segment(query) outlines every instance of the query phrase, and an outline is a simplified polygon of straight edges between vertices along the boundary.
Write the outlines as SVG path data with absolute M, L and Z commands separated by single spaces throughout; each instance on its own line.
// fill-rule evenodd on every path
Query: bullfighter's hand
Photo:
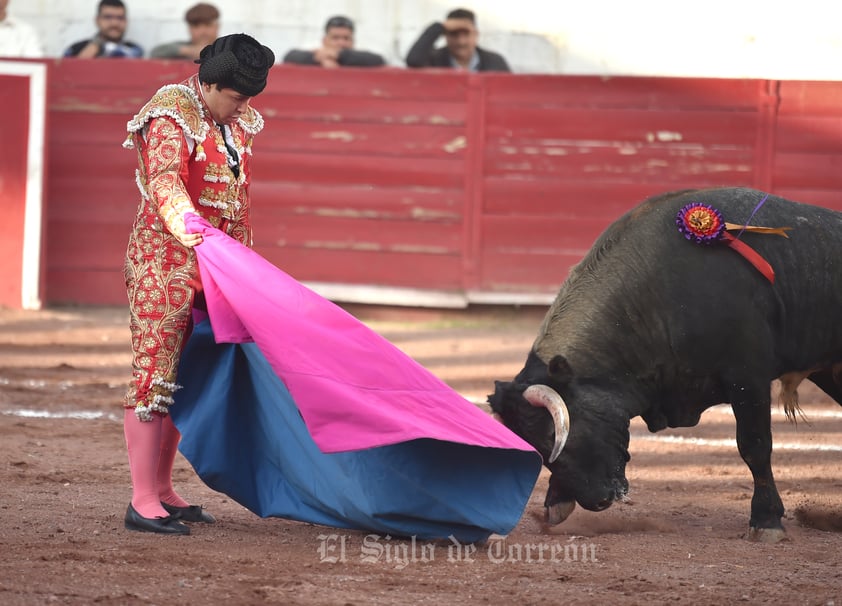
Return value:
M 184 215 L 175 219 L 170 226 L 170 230 L 174 237 L 184 246 L 190 248 L 202 243 L 203 239 L 201 234 L 197 233 L 190 233 L 186 231 L 184 219 Z

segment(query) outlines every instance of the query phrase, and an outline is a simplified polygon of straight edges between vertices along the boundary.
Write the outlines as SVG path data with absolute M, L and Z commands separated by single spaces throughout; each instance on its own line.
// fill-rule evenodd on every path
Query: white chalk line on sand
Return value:
M 731 438 L 722 439 L 640 433 L 634 432 L 631 437 L 635 439 L 663 443 L 727 448 L 732 449 L 737 447 L 736 440 Z M 773 441 L 773 450 L 833 452 L 842 452 L 842 445 L 830 444 L 822 444 L 786 441 L 779 442 Z M 810 410 L 804 411 L 803 418 L 809 421 L 816 418 L 827 419 L 842 419 L 842 409 L 838 410 Z M 730 405 L 725 404 L 712 407 L 704 413 L 722 414 L 733 417 L 733 411 Z M 773 417 L 787 418 L 783 410 L 773 408 L 772 413 Z
M 24 418 L 45 419 L 65 419 L 88 420 L 106 419 L 118 421 L 122 419 L 122 415 L 118 416 L 113 413 L 98 411 L 55 411 L 24 409 L 13 409 L 9 410 L 1 410 L 0 414 L 7 416 L 11 416 Z
M 842 419 L 842 406 L 835 410 L 823 410 L 809 409 L 803 410 L 803 418 L 809 419 L 814 418 L 821 418 Z M 714 413 L 719 414 L 724 414 L 733 417 L 733 411 L 730 405 L 726 404 L 720 404 L 707 409 L 704 414 Z M 774 406 L 771 411 L 773 417 L 780 417 L 785 418 L 785 414 L 782 408 Z
M 717 439 L 680 436 L 633 433 L 631 439 L 673 444 L 683 444 L 697 446 L 719 447 L 723 448 L 736 449 L 737 445 L 735 439 Z M 842 445 L 824 444 L 809 444 L 801 442 L 773 442 L 773 451 L 781 451 L 783 450 L 794 451 L 842 452 Z
M 23 409 L 0 410 L 1 415 L 38 419 L 64 419 L 91 420 L 106 419 L 116 421 L 122 420 L 122 415 L 99 411 L 55 411 Z M 703 438 L 654 434 L 634 432 L 631 437 L 636 440 L 674 444 L 681 444 L 734 449 L 737 442 L 733 439 Z M 842 452 L 842 445 L 826 444 L 815 444 L 800 442 L 774 442 L 773 450 L 836 452 Z M 842 418 L 842 411 L 809 411 L 806 418 Z M 709 412 L 732 415 L 731 407 L 727 405 L 712 407 Z M 784 416 L 783 411 L 773 411 L 773 415 Z
M 680 444 L 720 448 L 737 449 L 736 439 L 728 438 L 721 439 L 715 438 L 704 438 L 633 432 L 630 437 L 637 440 L 670 444 Z M 773 450 L 833 452 L 842 452 L 842 445 L 806 443 L 795 441 L 788 441 L 784 442 L 773 442 Z M 804 416 L 808 421 L 815 418 L 832 419 L 842 419 L 842 407 L 838 410 L 808 410 L 804 412 Z M 727 404 L 712 406 L 705 413 L 723 414 L 733 417 L 733 412 L 731 406 Z M 772 417 L 785 418 L 784 410 L 772 408 Z M 467 398 L 475 404 L 487 404 L 483 400 Z
M 829 418 L 842 419 L 842 406 L 835 410 L 823 410 L 810 409 L 809 407 L 803 410 L 805 416 L 808 420 L 813 417 L 818 418 Z M 733 417 L 733 412 L 730 404 L 718 404 L 707 409 L 703 414 L 724 414 Z M 468 401 L 485 409 L 489 408 L 486 400 L 478 397 L 465 397 Z M 773 405 L 771 412 L 772 416 L 786 418 L 782 407 Z

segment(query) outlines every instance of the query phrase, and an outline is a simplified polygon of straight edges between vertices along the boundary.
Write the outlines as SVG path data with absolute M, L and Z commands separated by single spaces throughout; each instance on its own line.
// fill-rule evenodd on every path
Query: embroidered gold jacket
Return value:
M 230 169 L 222 132 L 216 126 L 201 97 L 198 76 L 194 75 L 182 83 L 162 87 L 127 124 L 128 136 L 123 146 L 137 149 L 139 162 L 136 178 L 142 199 L 138 212 L 137 226 L 154 227 L 157 221 L 149 221 L 149 214 L 158 214 L 167 228 L 187 210 L 205 217 L 215 227 L 223 227 L 227 233 L 247 246 L 252 245 L 252 234 L 249 216 L 249 195 L 252 138 L 263 129 L 263 117 L 251 107 L 230 128 L 240 165 L 239 178 Z
M 194 250 L 183 246 L 172 234 L 172 227 L 185 211 L 195 212 L 245 245 L 252 246 L 252 236 L 249 215 L 249 188 L 252 138 L 263 128 L 263 119 L 257 111 L 250 109 L 230 128 L 234 146 L 239 156 L 239 177 L 230 168 L 222 134 L 201 97 L 198 78 L 194 76 L 182 83 L 162 87 L 128 124 L 128 136 L 123 146 L 136 148 L 138 156 L 136 179 L 141 199 L 128 244 L 124 268 L 129 304 L 133 359 L 133 377 L 126 396 L 126 407 L 134 407 L 140 420 L 151 420 L 153 411 L 165 415 L 173 402 L 179 358 L 186 337 L 200 277 Z

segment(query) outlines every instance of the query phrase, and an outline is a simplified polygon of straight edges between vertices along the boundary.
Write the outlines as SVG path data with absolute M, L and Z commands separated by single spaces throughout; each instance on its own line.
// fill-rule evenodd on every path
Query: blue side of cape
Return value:
M 483 541 L 492 533 L 507 535 L 519 520 L 530 495 L 540 462 L 534 452 L 472 446 L 430 439 L 419 439 L 378 448 L 324 455 L 314 443 L 289 392 L 255 344 L 216 344 L 208 321 L 196 327 L 185 350 L 179 372 L 179 383 L 184 385 L 169 412 L 183 437 L 179 448 L 208 487 L 225 494 L 261 517 L 273 516 L 337 527 L 426 539 L 453 537 L 463 542 Z M 333 403 L 337 415 L 342 415 L 343 401 Z

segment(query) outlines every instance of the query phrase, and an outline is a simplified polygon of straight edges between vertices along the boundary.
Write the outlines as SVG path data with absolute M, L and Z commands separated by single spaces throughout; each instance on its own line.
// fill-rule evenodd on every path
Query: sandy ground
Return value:
M 129 373 L 127 314 L 123 309 L 60 308 L 37 312 L 0 311 L 0 604 L 439 604 L 444 602 L 542 604 L 842 604 L 842 409 L 813 388 L 800 390 L 808 421 L 791 426 L 777 409 L 772 420 L 775 440 L 774 471 L 786 506 L 789 540 L 772 546 L 745 540 L 752 480 L 733 443 L 734 420 L 726 408 L 706 412 L 699 427 L 651 434 L 635 420 L 628 473 L 631 501 L 597 514 L 577 509 L 565 523 L 550 529 L 542 524 L 547 475 L 542 473 L 520 525 L 507 537 L 476 545 L 405 541 L 279 519 L 261 519 L 199 481 L 180 454 L 174 478 L 181 493 L 219 517 L 216 526 L 194 525 L 190 537 L 166 537 L 124 531 L 122 520 L 131 493 L 122 431 L 120 402 Z M 541 308 L 481 308 L 462 311 L 437 311 L 359 306 L 348 309 L 470 399 L 483 402 L 495 379 L 510 380 L 520 369 L 544 312 Z

